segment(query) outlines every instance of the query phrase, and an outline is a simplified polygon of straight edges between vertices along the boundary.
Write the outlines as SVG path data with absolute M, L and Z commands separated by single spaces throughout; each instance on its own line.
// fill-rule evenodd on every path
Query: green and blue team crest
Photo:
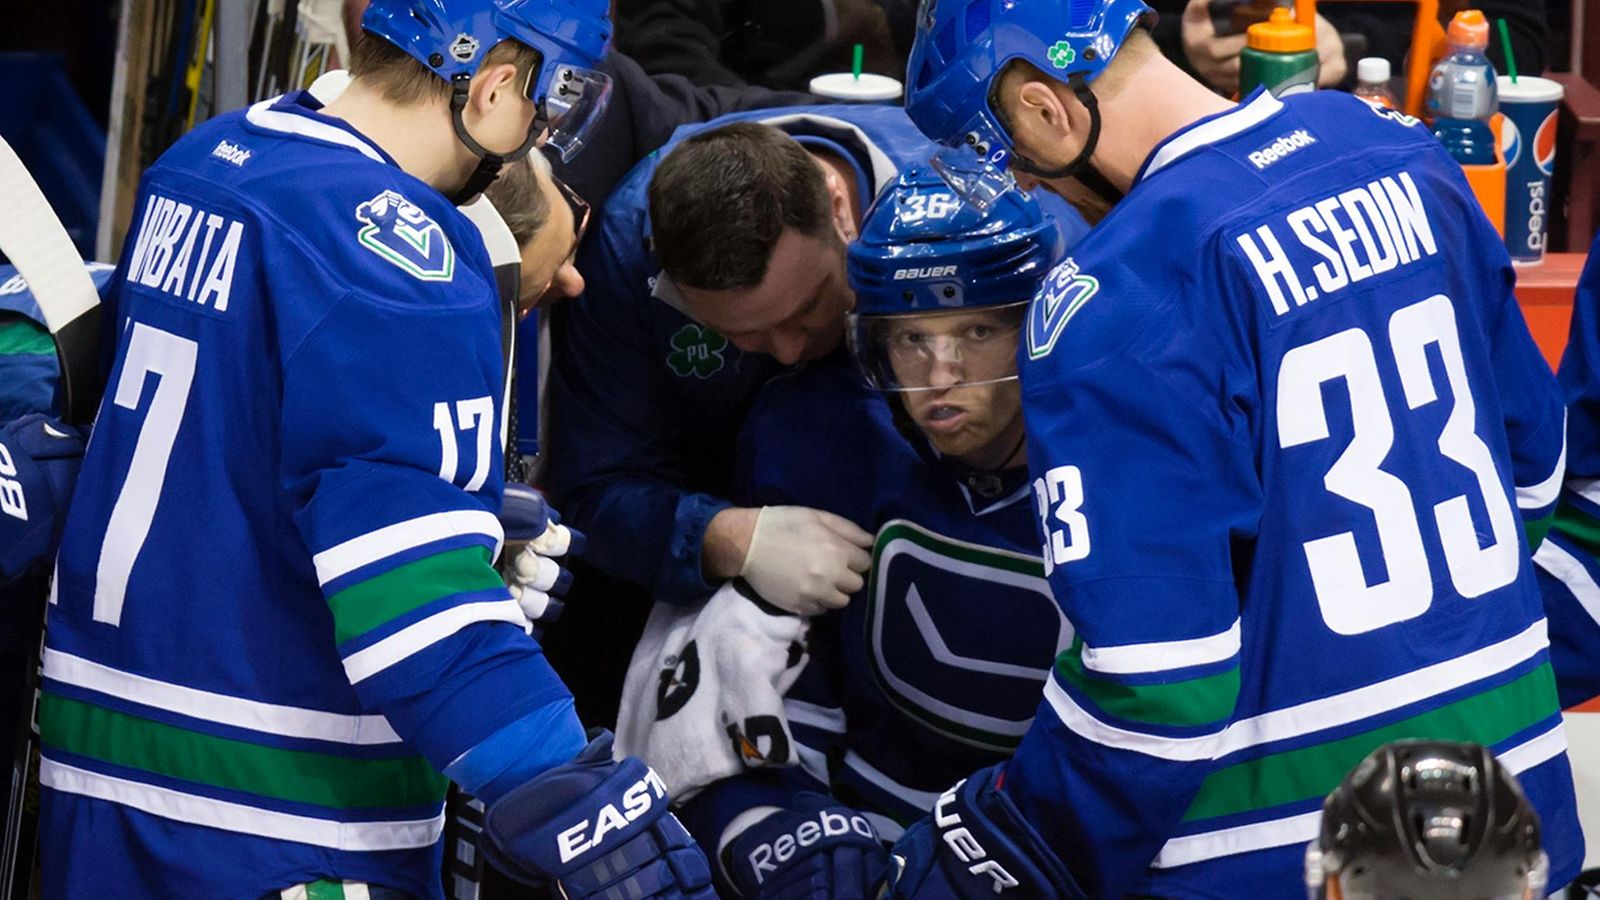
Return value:
M 940 734 L 965 743 L 1002 752 L 1013 751 L 1033 719 L 1046 678 L 1057 654 L 1072 643 L 1073 630 L 1051 595 L 1040 558 L 948 538 L 904 520 L 892 520 L 880 529 L 874 545 L 865 622 L 868 657 L 876 679 L 891 701 L 906 714 Z
M 1051 352 L 1068 323 L 1099 291 L 1099 281 L 1092 276 L 1080 274 L 1076 261 L 1070 257 L 1056 267 L 1047 278 L 1029 309 L 1027 339 L 1030 358 L 1035 360 L 1043 358 Z
M 354 217 L 366 224 L 358 232 L 359 243 L 380 257 L 418 279 L 429 281 L 450 281 L 453 276 L 455 253 L 442 228 L 418 206 L 393 190 L 386 190 L 357 207 Z

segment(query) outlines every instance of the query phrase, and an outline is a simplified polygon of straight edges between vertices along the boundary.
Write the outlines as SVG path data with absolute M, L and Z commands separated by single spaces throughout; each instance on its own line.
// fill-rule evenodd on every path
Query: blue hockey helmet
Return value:
M 1065 238 L 1057 223 L 1030 197 L 1014 188 L 999 195 L 985 208 L 965 202 L 927 164 L 912 164 L 878 196 L 865 217 L 859 237 L 848 248 L 847 278 L 857 297 L 850 328 L 851 348 L 869 384 L 881 390 L 914 390 L 1015 379 L 1017 342 L 1029 302 L 1048 273 L 1065 252 Z M 930 384 L 929 375 L 938 360 L 960 361 L 962 378 L 954 383 Z
M 528 151 L 539 134 L 549 131 L 546 145 L 568 160 L 578 152 L 605 108 L 612 80 L 597 68 L 609 48 L 613 28 L 609 16 L 609 0 L 372 0 L 362 19 L 363 29 L 392 43 L 452 85 L 464 105 L 466 85 L 490 49 L 506 39 L 514 39 L 538 51 L 542 58 L 538 69 L 531 73 L 525 91 L 538 110 L 528 144 L 501 160 L 514 159 Z M 489 154 L 464 133 L 457 114 L 457 133 L 481 158 Z
M 944 146 L 933 159 L 936 168 L 970 203 L 989 204 L 1012 184 L 1012 167 L 1049 179 L 1072 174 L 1087 160 L 1097 139 L 1100 119 L 1089 85 L 1104 72 L 1133 28 L 1155 16 L 1144 0 L 923 0 L 907 71 L 906 112 L 924 134 Z M 1013 60 L 1022 60 L 1073 88 L 1091 111 L 1092 123 L 1088 140 L 1077 162 L 1055 172 L 1035 170 L 1027 161 L 1014 156 L 1014 144 L 990 101 L 995 80 Z

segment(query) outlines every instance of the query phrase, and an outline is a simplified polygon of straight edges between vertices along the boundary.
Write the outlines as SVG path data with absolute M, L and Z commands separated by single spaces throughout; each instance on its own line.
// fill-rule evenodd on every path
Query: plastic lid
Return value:
M 851 102 L 884 102 L 898 100 L 904 91 L 901 82 L 893 78 L 872 73 L 862 73 L 858 78 L 848 72 L 818 75 L 809 82 L 810 92 L 819 96 Z
M 1378 84 L 1386 84 L 1391 78 L 1392 74 L 1391 65 L 1388 59 L 1380 57 L 1365 57 L 1358 60 L 1357 71 L 1358 81 L 1363 83 Z
M 1497 77 L 1497 84 L 1499 99 L 1502 104 L 1509 102 L 1540 103 L 1538 102 L 1558 103 L 1564 95 L 1564 88 L 1560 83 L 1541 77 L 1522 75 L 1514 82 L 1507 76 L 1502 75 Z
M 1296 22 L 1290 10 L 1282 7 L 1273 9 L 1267 21 L 1251 25 L 1247 30 L 1247 45 L 1252 49 L 1270 52 L 1289 53 L 1315 50 L 1316 44 L 1315 34 L 1312 26 Z
M 1488 46 L 1489 38 L 1489 23 L 1482 11 L 1475 9 L 1467 9 L 1457 13 L 1450 22 L 1448 29 L 1448 40 L 1454 44 L 1465 46 L 1484 48 Z

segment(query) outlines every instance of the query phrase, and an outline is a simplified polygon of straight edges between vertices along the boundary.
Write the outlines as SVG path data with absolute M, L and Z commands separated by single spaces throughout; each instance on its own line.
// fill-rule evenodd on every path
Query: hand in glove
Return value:
M 509 588 L 530 622 L 529 631 L 537 636 L 542 627 L 558 620 L 563 609 L 561 600 L 570 586 L 572 574 L 557 563 L 555 559 L 581 554 L 584 542 L 582 533 L 559 524 L 560 518 L 536 489 L 511 482 L 506 489 L 500 517 L 508 543 L 521 544 L 520 550 L 504 565 L 504 574 Z
M 798 615 L 812 615 L 847 605 L 850 595 L 861 589 L 871 560 L 868 552 L 874 537 L 848 520 L 832 513 L 799 506 L 768 506 L 760 509 L 739 575 L 767 602 Z

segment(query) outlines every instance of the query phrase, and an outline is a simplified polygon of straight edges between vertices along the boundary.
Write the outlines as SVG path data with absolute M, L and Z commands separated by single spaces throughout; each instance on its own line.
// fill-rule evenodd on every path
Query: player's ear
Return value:
M 831 216 L 835 228 L 843 242 L 847 244 L 857 238 L 858 230 L 849 192 L 845 185 L 838 175 L 831 171 L 826 171 L 824 175 Z
M 471 104 L 480 115 L 486 115 L 500 104 L 517 102 L 520 97 L 522 84 L 517 66 L 511 63 L 499 63 L 483 67 L 474 78 L 469 94 Z
M 1066 100 L 1053 84 L 1039 79 L 1024 79 L 1014 89 L 1014 101 L 1007 106 L 1014 139 L 1018 144 L 1034 147 L 1053 147 L 1072 135 L 1073 127 Z

